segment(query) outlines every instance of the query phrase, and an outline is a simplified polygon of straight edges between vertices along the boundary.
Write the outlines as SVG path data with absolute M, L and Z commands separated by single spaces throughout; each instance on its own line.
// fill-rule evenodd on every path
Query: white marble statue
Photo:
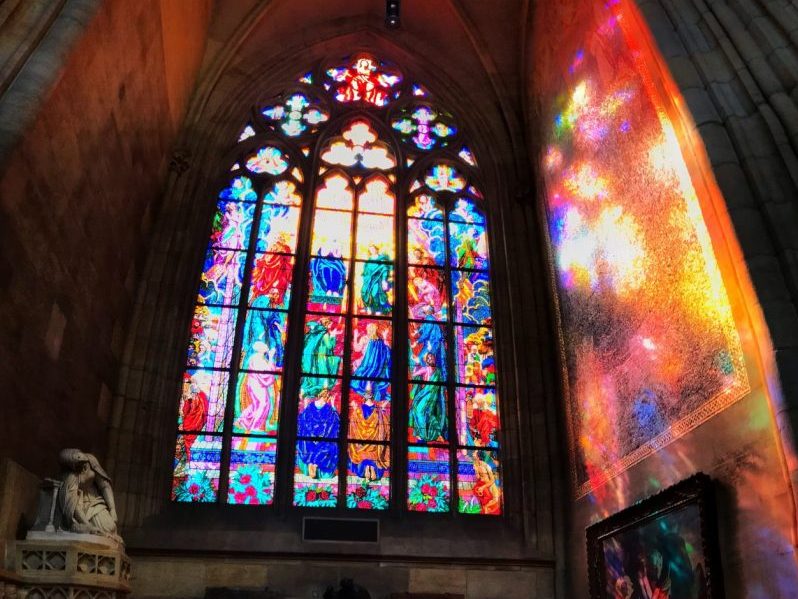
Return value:
M 63 449 L 58 456 L 62 466 L 61 485 L 58 491 L 56 513 L 56 523 L 61 530 L 79 533 L 101 535 L 117 538 L 117 516 L 110 478 L 100 465 L 95 456 L 76 449 Z

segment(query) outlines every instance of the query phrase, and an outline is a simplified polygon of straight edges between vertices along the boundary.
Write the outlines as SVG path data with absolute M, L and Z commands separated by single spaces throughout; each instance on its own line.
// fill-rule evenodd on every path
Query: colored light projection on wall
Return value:
M 575 484 L 581 496 L 742 397 L 749 389 L 741 346 L 729 301 L 684 154 L 667 110 L 669 101 L 657 86 L 657 75 L 647 65 L 639 41 L 624 19 L 624 4 L 617 0 L 593 11 L 569 64 L 564 64 L 541 168 L 545 181 L 550 238 L 553 249 L 568 380 L 569 423 L 575 462 Z
M 489 260 L 485 217 L 476 194 L 465 190 L 470 187 L 464 171 L 447 163 L 433 163 L 412 186 L 415 190 L 408 201 L 407 216 L 409 353 L 408 358 L 408 509 L 415 511 L 451 511 L 452 489 L 457 489 L 456 509 L 459 513 L 501 515 L 503 499 L 498 451 L 483 451 L 484 447 L 499 448 L 499 423 L 489 283 Z
M 294 484 L 294 505 L 304 507 L 336 507 L 339 499 L 339 455 L 345 455 L 346 469 L 345 505 L 352 509 L 384 510 L 389 507 L 391 470 L 389 446 L 393 334 L 394 262 L 395 258 L 394 225 L 396 199 L 392 180 L 387 175 L 398 163 L 369 120 L 361 117 L 345 126 L 338 136 L 328 142 L 320 160 L 335 167 L 322 175 L 315 190 L 315 207 L 308 278 L 308 300 L 302 358 Z M 344 372 L 344 356 L 349 356 L 348 372 Z
M 279 422 L 292 273 L 296 250 L 302 198 L 298 191 L 302 173 L 296 168 L 287 174 L 292 159 L 282 150 L 268 144 L 247 155 L 246 167 L 252 176 L 237 176 L 221 191 L 201 276 L 197 303 L 192 320 L 179 412 L 172 492 L 172 499 L 182 502 L 215 502 L 221 499 L 234 504 L 269 504 L 273 503 Z M 224 436 L 232 437 L 229 451 L 223 452 Z

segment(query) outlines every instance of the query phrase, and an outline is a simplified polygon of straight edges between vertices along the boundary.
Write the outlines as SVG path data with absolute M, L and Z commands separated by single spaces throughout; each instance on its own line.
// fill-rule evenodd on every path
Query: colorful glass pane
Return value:
M 255 132 L 253 128 L 249 123 L 244 128 L 240 134 L 238 138 L 238 142 L 241 142 L 255 135 Z
M 458 387 L 456 391 L 455 400 L 457 419 L 458 443 L 461 445 L 483 447 L 498 447 L 499 420 L 495 390 L 491 388 L 468 388 Z
M 489 266 L 487 242 L 487 237 L 484 225 L 450 222 L 449 227 L 450 261 L 451 267 L 487 270 Z
M 449 450 L 444 448 L 432 447 L 410 447 L 408 451 L 408 476 L 407 487 L 408 491 L 407 504 L 410 511 L 429 512 L 449 512 L 451 496 Z
M 355 268 L 355 312 L 359 314 L 387 316 L 391 314 L 394 298 L 393 276 L 395 271 L 390 263 L 370 262 L 357 262 Z
M 189 502 L 204 503 L 215 502 L 218 496 L 222 442 L 222 437 L 206 435 L 196 435 L 182 434 L 177 436 L 173 473 L 172 492 L 172 500 L 180 502 Z
M 447 146 L 450 138 L 456 134 L 457 129 L 446 116 L 426 105 L 417 105 L 404 108 L 399 112 L 399 116 L 391 120 L 391 126 L 397 131 L 404 142 L 414 144 L 418 149 L 426 151 L 439 147 Z
M 431 168 L 425 178 L 425 184 L 431 189 L 435 191 L 442 191 L 457 192 L 462 190 L 466 184 L 466 180 L 455 168 L 445 164 L 437 164 Z
M 263 201 L 268 204 L 280 204 L 294 206 L 300 206 L 302 202 L 302 195 L 297 191 L 297 187 L 295 183 L 291 181 L 282 180 L 277 182 L 264 194 Z M 301 172 L 294 168 L 295 173 L 292 171 L 295 177 L 298 173 L 301 178 Z
M 324 315 L 307 315 L 305 324 L 301 366 L 302 373 L 323 376 L 336 376 L 340 374 L 343 351 L 344 323 L 344 318 Z
M 257 195 L 253 188 L 252 180 L 247 177 L 237 177 L 232 180 L 230 185 L 222 190 L 218 197 L 223 200 L 253 202 L 257 200 Z
M 196 307 L 192 319 L 190 331 L 191 335 L 188 352 L 187 366 L 205 368 L 225 368 L 230 364 L 237 313 L 235 309 L 200 305 Z
M 446 321 L 448 314 L 448 300 L 445 282 L 446 278 L 445 270 L 432 268 L 411 267 L 408 272 L 408 314 L 410 318 L 441 321 Z
M 391 391 L 390 384 L 385 381 L 371 381 L 353 378 L 350 385 L 349 426 L 348 436 L 349 440 L 371 441 L 390 441 Z
M 427 193 L 423 193 L 414 197 L 408 209 L 407 214 L 410 217 L 437 220 L 443 220 L 443 211 L 441 206 L 433 195 Z
M 336 100 L 343 103 L 358 102 L 365 102 L 379 107 L 384 106 L 389 102 L 391 89 L 398 85 L 402 79 L 398 71 L 387 68 L 373 58 L 366 55 L 358 55 L 345 65 L 327 70 L 328 77 L 336 84 L 335 94 Z
M 346 504 L 349 509 L 376 510 L 383 510 L 388 509 L 390 496 L 390 450 L 387 445 L 370 443 L 369 444 L 351 443 L 348 447 L 348 460 Z
M 454 310 L 454 320 L 467 324 L 490 324 L 492 320 L 491 313 L 489 282 L 489 275 L 485 272 L 452 271 L 452 294 Z
M 282 377 L 271 373 L 261 372 L 242 372 L 238 376 L 235 398 L 233 431 L 240 433 L 252 433 L 273 435 L 277 433 L 279 422 L 279 411 L 281 400 Z M 270 365 L 254 363 L 247 366 L 266 367 Z
M 311 251 L 314 256 L 329 258 L 348 258 L 351 254 L 351 235 L 352 213 L 323 210 L 316 210 L 314 221 Z
M 409 371 L 411 378 L 429 381 L 445 381 L 447 377 L 447 360 L 446 355 L 447 347 L 445 326 L 427 320 L 423 322 L 409 322 L 410 333 L 409 358 Z
M 458 156 L 466 163 L 473 167 L 477 166 L 476 160 L 472 152 L 467 146 L 463 146 L 459 152 L 458 151 Z
M 333 139 L 320 156 L 326 164 L 352 167 L 359 165 L 366 169 L 389 170 L 396 166 L 396 161 L 393 154 L 385 143 L 377 141 L 378 135 L 369 122 L 364 120 L 357 120 L 349 125 L 343 132 L 340 138 Z
M 300 419 L 298 429 L 298 436 L 333 438 L 337 436 L 339 427 L 338 415 L 341 409 L 341 380 L 337 378 L 309 376 L 303 376 L 300 385 L 299 413 L 308 412 L 304 419 Z M 334 421 L 322 422 L 320 417 L 327 415 L 331 411 L 324 406 L 328 406 L 336 414 Z
M 299 82 L 308 84 L 312 84 L 313 82 L 313 76 L 312 72 L 308 72 L 301 76 L 298 80 Z
M 457 455 L 458 470 L 457 475 L 457 482 L 459 498 L 458 512 L 468 514 L 502 515 L 503 491 L 500 465 L 497 452 L 481 450 L 458 450 Z
M 312 106 L 308 97 L 303 94 L 293 94 L 282 104 L 266 107 L 262 112 L 264 117 L 279 124 L 280 128 L 284 134 L 293 137 L 299 136 L 307 132 L 313 132 L 317 129 L 316 125 L 329 120 L 329 114 L 316 106 Z
M 390 181 L 381 176 L 370 178 L 364 185 L 358 196 L 358 211 L 363 212 L 392 215 L 394 214 L 395 195 L 392 193 Z
M 263 205 L 256 248 L 258 252 L 276 252 L 293 253 L 296 249 L 300 210 L 299 208 L 279 205 Z
M 248 310 L 243 334 L 240 365 L 242 369 L 262 371 L 281 371 L 283 367 L 287 325 L 287 313 L 270 310 Z
M 210 241 L 212 247 L 243 250 L 247 249 L 250 239 L 250 235 L 255 208 L 255 204 L 243 203 L 232 201 L 220 201 L 217 205 L 217 210 L 214 216 Z
M 354 206 L 354 194 L 348 178 L 340 173 L 335 173 L 328 176 L 318 188 L 316 194 L 316 206 L 319 208 L 327 208 L 339 210 L 352 210 Z
M 391 373 L 392 322 L 388 320 L 366 319 L 354 319 L 352 328 L 351 365 L 353 376 L 361 378 L 371 378 L 390 379 Z
M 319 507 L 328 508 L 337 506 L 338 488 L 338 444 L 334 442 L 306 440 L 297 441 L 294 475 L 294 490 L 293 505 L 300 507 Z
M 448 217 L 452 221 L 470 223 L 484 224 L 485 220 L 483 212 L 476 206 L 475 202 L 466 198 L 459 198 L 455 201 L 453 209 Z
M 446 443 L 449 438 L 448 395 L 447 388 L 441 384 L 429 384 L 418 382 L 409 385 L 408 416 L 408 441 L 415 443 Z
M 274 499 L 277 440 L 240 437 L 233 437 L 230 464 L 230 476 L 227 502 L 231 504 L 248 505 L 271 505 Z
M 408 263 L 412 265 L 428 265 L 445 266 L 446 254 L 444 228 L 442 221 L 412 219 L 408 220 Z
M 225 305 L 235 305 L 239 303 L 241 288 L 244 272 L 246 253 L 219 249 L 210 249 L 207 253 L 201 276 L 198 303 Z
M 492 329 L 486 328 L 454 326 L 455 338 L 456 379 L 458 383 L 491 386 L 496 384 L 496 375 Z
M 361 260 L 378 261 L 392 261 L 395 254 L 394 231 L 394 217 L 372 214 L 359 214 L 357 221 L 357 235 L 356 258 Z
M 246 162 L 246 168 L 251 172 L 259 174 L 265 173 L 271 175 L 278 175 L 286 171 L 289 165 L 287 160 L 282 151 L 275 147 L 268 146 L 258 150 L 257 152 L 249 157 Z
M 311 258 L 308 276 L 309 282 L 309 291 L 307 309 L 311 311 L 333 313 L 342 313 L 347 311 L 347 297 L 349 270 L 348 262 L 340 258 Z
M 293 272 L 294 257 L 280 254 L 257 254 L 255 258 L 251 276 L 251 283 L 249 293 L 249 303 L 250 307 L 269 308 L 287 308 L 290 300 L 291 292 L 291 280 Z
M 197 432 L 221 432 L 223 427 L 229 376 L 228 372 L 213 370 L 186 370 L 183 375 L 183 386 L 178 417 L 178 429 L 182 431 Z

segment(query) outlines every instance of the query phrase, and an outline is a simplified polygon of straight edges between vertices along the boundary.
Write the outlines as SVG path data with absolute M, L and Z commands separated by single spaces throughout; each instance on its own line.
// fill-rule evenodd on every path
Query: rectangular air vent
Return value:
M 303 522 L 302 541 L 321 542 L 346 542 L 377 543 L 379 539 L 379 521 L 368 519 L 338 518 L 304 517 Z

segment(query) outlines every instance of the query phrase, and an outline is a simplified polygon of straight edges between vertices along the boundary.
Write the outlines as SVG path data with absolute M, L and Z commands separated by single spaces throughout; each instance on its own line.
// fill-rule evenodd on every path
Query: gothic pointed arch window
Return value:
M 365 53 L 303 74 L 290 89 L 257 109 L 236 140 L 234 158 L 219 192 L 191 326 L 179 408 L 172 490 L 172 500 L 347 510 L 400 510 L 498 515 L 503 511 L 499 413 L 493 340 L 488 225 L 477 162 L 453 116 L 436 103 L 426 88 L 404 78 L 400 70 Z

